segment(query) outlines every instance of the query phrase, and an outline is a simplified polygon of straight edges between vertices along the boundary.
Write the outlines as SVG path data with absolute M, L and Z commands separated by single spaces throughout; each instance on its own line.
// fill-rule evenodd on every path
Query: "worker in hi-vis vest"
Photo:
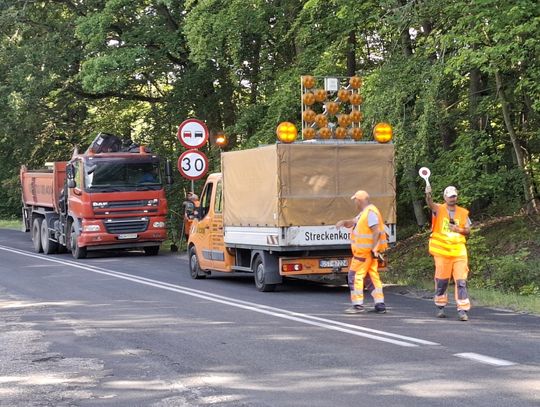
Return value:
M 434 303 L 438 307 L 437 317 L 446 318 L 445 307 L 448 302 L 447 290 L 451 276 L 454 280 L 456 300 L 459 320 L 467 322 L 470 303 L 467 290 L 468 262 L 466 244 L 466 238 L 470 233 L 471 222 L 469 218 L 469 211 L 457 205 L 458 191 L 454 186 L 448 186 L 444 191 L 443 196 L 446 203 L 442 204 L 433 203 L 431 187 L 427 185 L 425 191 L 427 204 L 432 212 L 432 231 L 429 241 L 429 253 L 434 256 L 435 268 L 435 290 Z
M 344 311 L 355 314 L 364 312 L 364 279 L 368 274 L 371 279 L 374 288 L 371 292 L 375 305 L 375 312 L 380 313 L 386 313 L 384 299 L 382 283 L 378 271 L 378 258 L 388 245 L 383 220 L 379 210 L 374 205 L 370 204 L 369 195 L 366 191 L 359 190 L 351 197 L 360 213 L 355 218 L 348 220 L 340 220 L 335 225 L 338 229 L 342 227 L 353 228 L 351 234 L 351 247 L 353 256 L 348 276 L 352 306 Z

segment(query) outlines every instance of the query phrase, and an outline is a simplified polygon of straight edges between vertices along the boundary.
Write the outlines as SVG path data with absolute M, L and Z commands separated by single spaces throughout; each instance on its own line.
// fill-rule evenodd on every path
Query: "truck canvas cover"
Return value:
M 357 215 L 355 207 L 350 198 L 359 189 L 367 190 L 371 197 L 371 202 L 379 208 L 386 223 L 396 223 L 395 181 L 394 174 L 394 146 L 390 144 L 362 143 L 298 143 L 294 144 L 277 144 L 246 150 L 222 153 L 222 166 L 224 189 L 224 226 L 254 226 L 277 227 L 320 225 L 332 225 L 341 219 L 351 218 Z

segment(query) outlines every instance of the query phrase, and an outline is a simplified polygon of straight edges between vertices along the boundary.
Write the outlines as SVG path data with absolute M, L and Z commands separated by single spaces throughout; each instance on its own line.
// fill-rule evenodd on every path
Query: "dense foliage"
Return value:
M 540 177 L 540 40 L 539 6 L 535 0 L 415 0 L 304 0 L 0 0 L 0 204 L 1 218 L 19 213 L 18 168 L 23 163 L 35 168 L 47 161 L 69 158 L 75 143 L 85 147 L 98 131 L 112 132 L 149 145 L 161 154 L 174 160 L 181 150 L 175 138 L 176 125 L 189 116 L 204 119 L 212 131 L 225 130 L 233 143 L 229 148 L 243 148 L 274 141 L 274 129 L 281 120 L 300 122 L 299 75 L 361 75 L 364 79 L 365 134 L 378 120 L 391 122 L 396 134 L 399 219 L 400 224 L 424 224 L 423 189 L 416 170 L 425 164 L 432 169 L 435 192 L 438 196 L 446 185 L 455 184 L 462 192 L 461 201 L 473 209 L 473 218 L 484 214 L 495 215 L 523 210 L 534 211 Z M 170 194 L 176 212 L 186 183 L 179 180 Z M 208 146 L 208 151 L 218 165 L 218 148 Z

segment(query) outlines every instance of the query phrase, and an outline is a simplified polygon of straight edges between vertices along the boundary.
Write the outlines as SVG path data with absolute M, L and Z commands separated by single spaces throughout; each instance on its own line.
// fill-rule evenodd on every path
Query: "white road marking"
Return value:
M 73 261 L 55 259 L 44 255 L 40 255 L 0 245 L 0 249 L 6 251 L 22 255 L 89 271 L 96 273 L 130 281 L 199 298 L 206 300 L 289 320 L 358 336 L 406 347 L 416 347 L 420 344 L 425 345 L 440 345 L 433 342 L 411 337 L 340 322 L 296 312 L 241 300 L 183 286 L 175 285 L 160 281 L 90 265 L 86 265 Z
M 516 363 L 509 361 L 501 359 L 491 357 L 476 353 L 469 352 L 471 353 L 460 353 L 454 354 L 454 356 L 479 362 L 496 366 L 509 366 L 516 365 Z

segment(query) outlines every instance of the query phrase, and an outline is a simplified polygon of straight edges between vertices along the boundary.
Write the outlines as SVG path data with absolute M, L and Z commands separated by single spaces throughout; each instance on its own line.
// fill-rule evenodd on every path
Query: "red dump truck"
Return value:
M 147 255 L 158 255 L 161 243 L 167 238 L 166 227 L 167 205 L 161 173 L 160 159 L 144 147 L 122 148 L 119 138 L 100 133 L 85 154 L 74 153 L 69 162 L 55 162 L 44 170 L 30 171 L 23 165 L 19 173 L 22 187 L 22 212 L 24 229 L 31 232 L 34 250 L 48 254 L 68 250 L 77 258 L 85 258 L 88 251 L 113 249 L 142 248 Z M 171 166 L 167 160 L 165 167 L 166 180 L 171 183 Z

